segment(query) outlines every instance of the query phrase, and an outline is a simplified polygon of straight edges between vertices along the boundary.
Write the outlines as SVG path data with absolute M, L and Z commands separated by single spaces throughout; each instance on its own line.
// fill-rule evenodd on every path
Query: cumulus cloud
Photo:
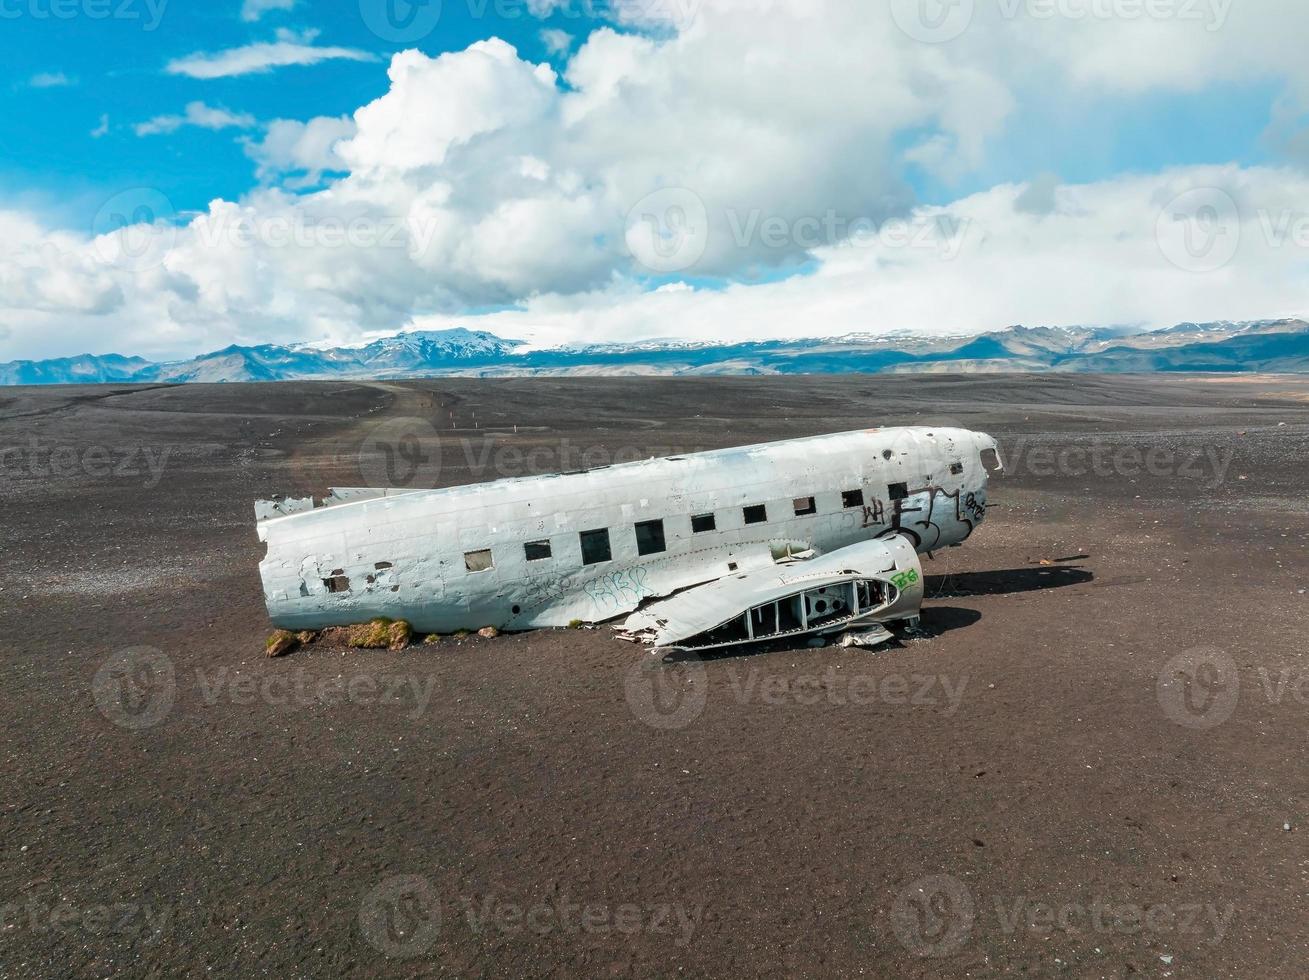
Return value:
M 1214 65 L 1211 32 L 1181 20 L 1109 23 L 1068 17 L 994 16 L 995 4 L 977 5 L 973 20 L 945 43 L 929 43 L 893 13 L 918 6 L 893 3 L 884 15 L 855 0 L 703 0 L 695 17 L 670 31 L 594 30 L 557 73 L 493 38 L 437 57 L 406 50 L 391 59 L 387 92 L 349 117 L 277 122 L 246 145 L 262 184 L 237 201 L 218 200 L 189 222 L 140 222 L 132 232 L 148 244 L 121 248 L 114 234 L 57 236 L 29 223 L 0 258 L 0 308 L 14 344 L 51 354 L 115 347 L 152 354 L 185 354 L 235 341 L 345 340 L 414 324 L 474 324 L 544 341 L 670 335 L 757 337 L 905 329 L 963 334 L 1017 322 L 1165 324 L 1182 320 L 1269 315 L 1300 311 L 1309 219 L 1295 210 L 1309 191 L 1304 173 L 1288 168 L 1184 168 L 1075 185 L 1042 175 L 930 209 L 918 205 L 904 175 L 914 166 L 950 179 L 978 170 L 1032 92 L 1074 100 L 1077 86 L 1093 85 L 1097 98 L 1129 98 L 1139 86 L 1183 88 L 1245 71 L 1282 79 L 1292 94 L 1308 74 L 1282 37 L 1309 23 L 1309 9 L 1247 6 L 1229 11 L 1233 64 Z M 219 75 L 290 63 L 240 49 L 202 58 Z M 1139 69 L 1149 81 L 1112 77 L 1105 67 L 1117 49 L 1122 73 Z M 502 309 L 473 319 L 468 310 Z
M 349 168 L 337 151 L 338 144 L 356 135 L 358 129 L 351 117 L 319 117 L 305 122 L 290 120 L 275 120 L 269 124 L 262 140 L 247 142 L 246 153 L 258 164 L 257 177 L 262 183 L 285 177 L 298 176 L 297 186 L 312 186 L 320 183 L 324 173 L 345 171 Z
M 134 132 L 140 137 L 171 133 L 188 126 L 218 131 L 227 128 L 249 129 L 257 124 L 256 118 L 246 113 L 234 113 L 220 107 L 211 107 L 199 100 L 187 104 L 183 115 L 162 115 L 134 126 Z
M 346 60 L 364 62 L 377 60 L 375 55 L 358 49 L 330 46 L 320 47 L 313 45 L 319 33 L 315 31 L 296 32 L 289 30 L 278 30 L 275 42 L 253 44 L 212 53 L 197 53 L 169 62 L 166 69 L 168 73 L 204 80 L 270 72 L 274 69 L 291 66 L 308 66 L 331 60 Z
M 1031 325 L 1120 324 L 1154 328 L 1182 322 L 1298 314 L 1306 308 L 1301 272 L 1309 261 L 1309 209 L 1287 206 L 1309 192 L 1309 176 L 1283 168 L 1196 167 L 1057 188 L 1048 212 L 1038 214 L 1022 204 L 1028 185 L 1004 185 L 941 207 L 915 209 L 907 218 L 860 230 L 840 244 L 815 250 L 820 263 L 815 273 L 764 284 L 707 289 L 677 284 L 649 292 L 621 282 L 585 295 L 540 295 L 519 308 L 477 318 L 477 327 L 554 344 L 578 338 L 617 340 L 661 336 L 733 340 L 905 330 L 926 335 L 968 335 L 1019 323 Z M 467 317 L 419 317 L 418 326 L 431 329 L 471 322 Z
M 567 53 L 571 48 L 573 41 L 573 36 L 560 29 L 550 28 L 541 31 L 540 37 L 548 53 L 557 56 Z

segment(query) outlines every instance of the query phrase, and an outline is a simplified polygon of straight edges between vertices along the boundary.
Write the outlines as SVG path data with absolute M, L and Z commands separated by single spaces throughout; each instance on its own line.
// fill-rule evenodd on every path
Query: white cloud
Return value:
M 352 118 L 319 117 L 306 122 L 291 120 L 276 120 L 270 123 L 262 141 L 246 143 L 246 153 L 258 163 L 257 177 L 266 182 L 288 175 L 300 174 L 306 186 L 320 183 L 323 172 L 348 170 L 347 165 L 337 152 L 338 145 L 356 134 L 357 128 Z
M 1182 322 L 1302 314 L 1309 306 L 1302 273 L 1309 264 L 1309 208 L 1284 214 L 1288 193 L 1303 201 L 1309 190 L 1309 177 L 1286 169 L 1190 168 L 1058 189 L 1053 213 L 1038 216 L 1018 207 L 1025 186 L 1002 186 L 942 208 L 919 208 L 903 226 L 896 224 L 818 253 L 822 263 L 814 274 L 761 285 L 733 285 L 719 291 L 670 286 L 650 293 L 620 282 L 588 294 L 538 296 L 519 309 L 476 317 L 442 315 L 419 318 L 416 325 L 425 328 L 464 325 L 547 343 L 665 336 L 738 340 L 905 330 L 928 335 L 967 335 L 1021 323 L 1031 325 L 1126 324 L 1155 328 Z M 1241 222 L 1218 230 L 1212 245 L 1202 220 L 1183 231 L 1195 231 L 1195 254 L 1176 250 L 1176 240 L 1158 237 L 1160 218 L 1169 219 L 1168 203 L 1189 188 L 1220 188 L 1238 202 Z M 1223 258 L 1226 241 L 1237 244 L 1236 253 L 1221 268 L 1203 273 L 1208 257 Z
M 188 126 L 218 131 L 227 128 L 250 129 L 258 123 L 252 115 L 245 113 L 234 113 L 222 108 L 209 106 L 197 100 L 188 104 L 183 115 L 162 115 L 145 122 L 137 124 L 133 127 L 137 136 L 141 137 L 171 133 Z
M 30 87 L 39 89 L 46 88 L 70 87 L 76 84 L 76 80 L 61 72 L 40 72 L 31 77 L 28 83 Z
M 553 28 L 541 30 L 540 37 L 548 53 L 557 56 L 567 53 L 571 48 L 574 38 L 563 30 Z
M 296 32 L 288 30 L 278 30 L 276 42 L 259 43 L 212 53 L 196 53 L 170 62 L 166 69 L 169 73 L 205 80 L 268 72 L 277 68 L 292 66 L 308 66 L 331 60 L 347 60 L 365 62 L 377 60 L 375 55 L 361 50 L 341 47 L 316 47 L 313 43 L 319 33 L 315 31 Z
M 1038 215 L 1020 204 L 1029 187 L 1008 184 L 940 208 L 917 208 L 904 223 L 864 229 L 842 244 L 815 248 L 816 271 L 780 281 L 709 290 L 673 285 L 650 293 L 629 278 L 595 275 L 590 289 L 576 267 L 595 219 L 589 198 L 534 199 L 504 206 L 476 225 L 473 235 L 440 223 L 431 255 L 410 253 L 425 216 L 449 204 L 434 194 L 403 228 L 379 218 L 378 201 L 344 195 L 340 186 L 301 199 L 265 190 L 242 205 L 215 201 L 208 212 L 169 237 L 164 263 L 132 272 L 100 257 L 113 254 L 112 241 L 49 233 L 14 215 L 0 221 L 0 313 L 14 332 L 9 357 L 64 354 L 90 349 L 177 355 L 237 343 L 355 338 L 367 330 L 465 325 L 544 343 L 665 336 L 733 340 L 907 330 L 928 334 L 969 334 L 1012 324 L 1136 324 L 1151 328 L 1184 321 L 1300 314 L 1307 306 L 1302 272 L 1309 264 L 1309 209 L 1287 211 L 1287 201 L 1309 201 L 1309 176 L 1288 169 L 1203 167 L 1056 188 L 1050 211 Z M 410 317 L 414 309 L 442 310 L 462 277 L 474 277 L 529 296 L 516 309 L 474 317 L 452 311 Z M 1187 204 L 1178 231 L 1195 234 L 1193 253 L 1178 249 L 1187 239 L 1170 237 L 1183 193 L 1215 187 L 1237 204 L 1240 222 L 1213 229 L 1202 212 Z M 528 286 L 545 281 L 563 282 L 566 290 L 528 292 Z M 1221 260 L 1236 245 L 1226 263 L 1207 272 L 1211 255 Z
M 110 130 L 110 118 L 108 114 L 102 114 L 98 124 L 89 134 L 94 139 L 99 139 L 107 135 Z
M 1088 103 L 1077 86 L 1092 86 L 1094 100 L 1134 98 L 1137 90 L 1184 89 L 1249 73 L 1284 80 L 1293 92 L 1309 75 L 1286 38 L 1309 24 L 1309 6 L 1279 9 L 1253 2 L 1231 10 L 1219 48 L 1201 24 L 992 17 L 993 4 L 979 4 L 972 25 L 948 45 L 919 43 L 888 14 L 852 0 L 704 0 L 697 16 L 675 32 L 594 31 L 572 55 L 560 77 L 495 38 L 436 58 L 405 50 L 390 62 L 388 92 L 347 119 L 280 120 L 247 146 L 263 184 L 238 201 L 217 201 L 184 228 L 147 230 L 171 240 L 157 264 L 94 261 L 107 243 L 64 235 L 54 255 L 31 228 L 18 253 L 0 253 L 0 317 L 27 352 L 68 353 L 87 348 L 182 354 L 235 341 L 345 340 L 414 323 L 470 323 L 545 340 L 668 335 L 775 336 L 902 328 L 955 334 L 1018 323 L 1169 323 L 1187 319 L 1240 318 L 1302 311 L 1309 243 L 1297 240 L 1309 179 L 1293 168 L 1186 168 L 1077 185 L 1047 175 L 963 198 L 944 210 L 917 208 L 904 176 L 911 165 L 953 180 L 987 165 L 990 149 L 1033 98 L 1055 100 L 1075 120 Z M 1179 267 L 1177 232 L 1206 235 L 1212 214 L 1169 203 L 1189 187 L 1226 189 L 1242 220 L 1218 229 L 1240 239 L 1235 255 L 1206 274 Z M 207 78 L 289 63 L 248 48 L 203 57 Z M 737 282 L 718 291 L 677 286 L 716 277 Z M 476 320 L 462 311 L 498 306 L 510 309 Z M 911 218 L 903 241 L 883 222 Z M 633 259 L 633 246 L 664 273 Z
M 274 11 L 290 11 L 296 4 L 296 0 L 244 0 L 241 12 L 241 19 L 246 22 L 255 22 L 259 20 L 267 13 Z

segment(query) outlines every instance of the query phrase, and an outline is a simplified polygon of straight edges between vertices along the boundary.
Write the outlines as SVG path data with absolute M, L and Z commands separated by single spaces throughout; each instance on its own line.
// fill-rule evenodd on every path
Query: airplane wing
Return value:
M 667 650 L 705 651 L 765 640 L 859 631 L 873 624 L 917 619 L 923 595 L 923 573 L 913 545 L 906 538 L 895 537 L 858 543 L 811 559 L 794 561 L 713 581 L 647 604 L 627 619 L 623 627 L 626 638 Z M 886 631 L 868 630 L 874 636 Z

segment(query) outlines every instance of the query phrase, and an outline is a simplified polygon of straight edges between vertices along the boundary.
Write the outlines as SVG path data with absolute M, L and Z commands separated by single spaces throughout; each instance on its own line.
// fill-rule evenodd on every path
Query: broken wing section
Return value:
M 858 543 L 814 558 L 721 579 L 649 604 L 628 618 L 623 628 L 627 638 L 668 650 L 705 651 L 757 642 L 850 631 L 876 624 L 917 618 L 923 597 L 923 572 L 913 544 L 902 536 Z
M 372 500 L 420 492 L 408 489 L 358 488 L 330 488 L 326 497 L 319 501 L 312 497 L 300 498 L 278 497 L 268 500 L 255 501 L 257 532 L 261 541 L 266 541 L 265 524 L 270 521 L 300 513 L 367 500 Z

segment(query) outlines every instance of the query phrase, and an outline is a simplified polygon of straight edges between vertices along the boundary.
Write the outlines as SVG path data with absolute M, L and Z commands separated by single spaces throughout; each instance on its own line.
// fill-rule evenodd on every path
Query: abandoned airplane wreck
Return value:
M 710 650 L 768 640 L 841 633 L 870 644 L 890 637 L 884 624 L 917 621 L 924 589 L 918 555 L 963 543 L 985 518 L 988 475 L 1002 466 L 992 437 L 961 429 L 889 428 L 830 435 L 625 464 L 578 473 L 522 478 L 436 490 L 334 489 L 322 503 L 310 499 L 257 502 L 258 535 L 269 547 L 260 567 L 268 610 L 275 625 L 291 631 L 349 625 L 380 617 L 406 620 L 419 632 L 445 633 L 491 626 L 508 631 L 619 621 L 625 636 L 667 650 Z

